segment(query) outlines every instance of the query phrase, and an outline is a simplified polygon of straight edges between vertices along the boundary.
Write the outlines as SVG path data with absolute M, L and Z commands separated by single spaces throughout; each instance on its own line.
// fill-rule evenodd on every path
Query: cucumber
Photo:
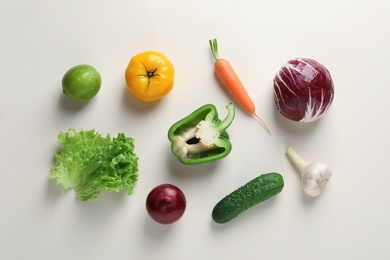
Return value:
M 213 209 L 212 213 L 212 217 L 215 222 L 221 224 L 228 222 L 235 218 L 243 212 L 259 203 L 268 199 L 272 197 L 281 192 L 284 186 L 284 182 L 283 178 L 281 174 L 274 172 L 263 174 L 253 179 L 244 185 L 234 191 L 225 197 L 217 203 Z

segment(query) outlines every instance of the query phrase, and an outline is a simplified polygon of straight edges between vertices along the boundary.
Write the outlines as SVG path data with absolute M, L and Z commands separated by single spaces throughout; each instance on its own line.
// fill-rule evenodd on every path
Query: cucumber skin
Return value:
M 261 202 L 266 200 L 272 197 L 281 192 L 284 186 L 284 182 L 283 178 L 281 174 L 274 172 L 263 174 L 253 179 L 244 185 L 232 192 L 217 203 L 213 209 L 212 213 L 212 217 L 215 222 L 221 224 L 228 222 L 235 218 L 242 213 L 248 209 L 256 205 Z

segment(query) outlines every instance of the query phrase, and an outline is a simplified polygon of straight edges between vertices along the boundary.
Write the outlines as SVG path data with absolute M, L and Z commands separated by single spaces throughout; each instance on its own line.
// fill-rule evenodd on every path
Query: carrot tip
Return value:
M 271 133 L 269 129 L 265 123 L 257 114 L 253 114 L 254 117 L 259 121 L 260 121 L 260 122 L 265 129 L 270 136 L 271 134 Z

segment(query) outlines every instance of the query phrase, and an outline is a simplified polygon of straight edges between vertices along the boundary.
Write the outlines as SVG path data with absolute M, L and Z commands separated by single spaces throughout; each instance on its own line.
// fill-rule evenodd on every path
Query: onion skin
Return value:
M 299 122 L 312 122 L 322 117 L 328 110 L 333 102 L 334 94 L 334 87 L 330 72 L 321 64 L 313 59 L 305 58 L 297 58 L 288 61 L 282 66 L 274 78 L 273 83 L 274 83 L 273 96 L 276 107 L 284 117 Z
M 171 184 L 161 184 L 152 189 L 148 195 L 146 201 L 146 208 L 149 215 L 152 219 L 161 224 L 171 224 L 179 220 L 183 215 L 185 211 L 186 207 L 186 199 L 184 193 L 177 187 Z

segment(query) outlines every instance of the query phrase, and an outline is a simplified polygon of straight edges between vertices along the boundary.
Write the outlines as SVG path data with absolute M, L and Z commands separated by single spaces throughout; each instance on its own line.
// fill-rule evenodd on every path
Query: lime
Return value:
M 83 64 L 84 65 L 78 65 L 71 68 L 66 72 L 62 80 L 63 93 L 67 96 L 73 100 L 77 102 L 85 102 L 93 98 L 97 94 L 100 89 L 101 85 L 101 77 L 98 71 L 92 66 Z

